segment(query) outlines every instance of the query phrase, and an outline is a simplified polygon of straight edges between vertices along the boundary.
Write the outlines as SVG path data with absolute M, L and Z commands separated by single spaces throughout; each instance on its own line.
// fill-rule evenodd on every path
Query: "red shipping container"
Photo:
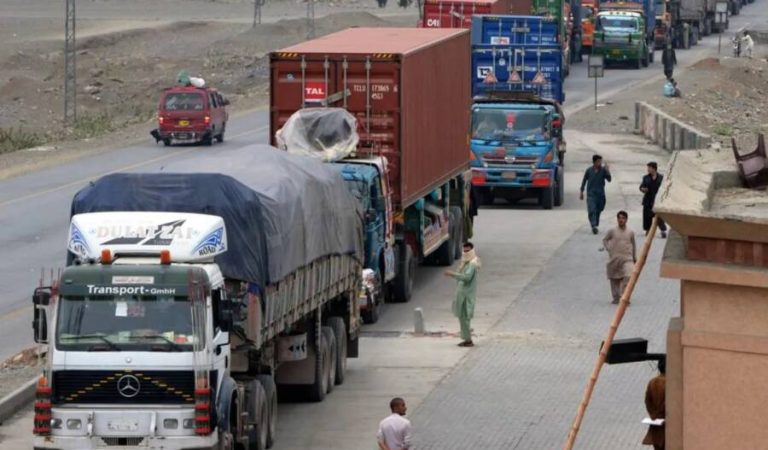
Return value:
M 470 153 L 468 147 L 470 99 L 470 40 L 468 30 L 408 28 L 352 28 L 271 53 L 270 123 L 271 141 L 275 145 L 275 133 L 292 114 L 303 107 L 321 106 L 344 107 L 357 118 L 360 137 L 359 153 L 382 155 L 388 158 L 388 169 L 395 205 L 403 209 L 468 168 Z
M 471 28 L 471 16 L 483 14 L 509 15 L 511 11 L 514 0 L 427 0 L 424 4 L 424 11 L 422 18 L 421 26 L 427 28 Z

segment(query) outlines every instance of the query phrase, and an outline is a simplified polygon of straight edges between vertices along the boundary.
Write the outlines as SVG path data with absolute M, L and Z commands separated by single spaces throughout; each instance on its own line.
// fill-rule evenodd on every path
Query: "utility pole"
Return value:
M 64 52 L 65 64 L 64 103 L 64 121 L 66 125 L 70 126 L 74 125 L 77 117 L 76 106 L 76 62 L 75 39 L 75 24 L 76 20 L 75 7 L 75 0 L 66 0 L 65 23 L 65 48 Z
M 307 39 L 314 39 L 315 35 L 315 17 L 314 0 L 307 0 L 307 11 L 308 31 L 308 35 Z

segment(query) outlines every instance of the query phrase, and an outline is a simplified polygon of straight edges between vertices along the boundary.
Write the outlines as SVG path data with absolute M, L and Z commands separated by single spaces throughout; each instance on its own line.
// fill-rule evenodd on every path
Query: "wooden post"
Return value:
M 604 365 L 608 351 L 613 341 L 619 325 L 624 315 L 635 286 L 645 264 L 653 240 L 657 229 L 657 222 L 658 218 L 654 217 L 651 227 L 645 239 L 644 244 L 629 281 L 623 293 L 613 319 L 586 387 L 571 428 L 562 450 L 572 450 L 587 408 L 602 367 Z

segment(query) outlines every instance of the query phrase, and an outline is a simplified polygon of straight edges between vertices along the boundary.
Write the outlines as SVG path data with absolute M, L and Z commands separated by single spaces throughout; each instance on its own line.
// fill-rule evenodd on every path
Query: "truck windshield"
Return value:
M 185 296 L 171 296 L 127 295 L 123 296 L 105 295 L 88 296 L 66 296 L 61 298 L 57 320 L 57 347 L 61 350 L 86 351 L 190 351 L 198 335 L 202 338 L 201 333 L 194 333 L 191 304 Z
M 171 111 L 180 111 L 203 110 L 204 106 L 204 100 L 202 95 L 198 93 L 168 93 L 165 98 L 164 105 L 164 109 Z
M 612 30 L 636 31 L 638 28 L 637 20 L 633 17 L 613 16 L 600 16 L 598 20 L 598 29 L 603 30 L 609 29 Z
M 548 133 L 546 123 L 547 114 L 546 110 L 517 110 L 493 109 L 478 109 L 473 112 L 472 121 L 472 135 L 474 139 L 508 141 L 531 140 L 541 140 L 548 139 Z

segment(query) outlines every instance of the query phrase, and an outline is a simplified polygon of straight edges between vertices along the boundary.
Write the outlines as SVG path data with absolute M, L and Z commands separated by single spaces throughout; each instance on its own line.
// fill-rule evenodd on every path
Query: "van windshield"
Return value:
M 199 93 L 168 93 L 165 98 L 164 107 L 166 110 L 173 111 L 180 111 L 203 110 L 204 104 L 204 97 Z

